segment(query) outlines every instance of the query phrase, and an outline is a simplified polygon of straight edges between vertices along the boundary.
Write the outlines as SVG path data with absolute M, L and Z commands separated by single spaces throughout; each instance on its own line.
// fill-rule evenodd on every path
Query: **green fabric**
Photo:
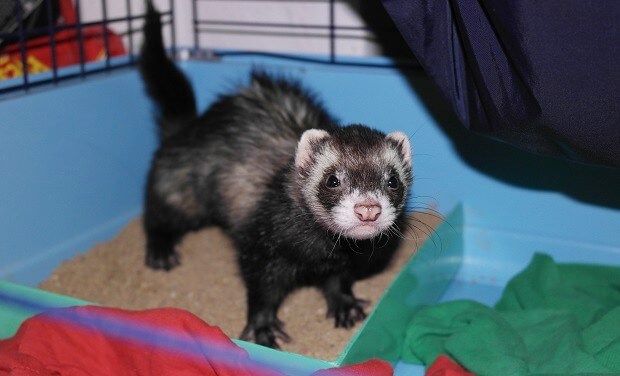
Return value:
M 405 362 L 430 365 L 439 354 L 447 354 L 476 375 L 606 375 L 613 374 L 620 375 L 620 267 L 571 264 L 557 264 L 548 255 L 536 254 L 528 267 L 508 283 L 499 302 L 492 308 L 473 301 L 461 300 L 442 303 L 421 309 L 414 317 L 408 326 L 402 358 Z

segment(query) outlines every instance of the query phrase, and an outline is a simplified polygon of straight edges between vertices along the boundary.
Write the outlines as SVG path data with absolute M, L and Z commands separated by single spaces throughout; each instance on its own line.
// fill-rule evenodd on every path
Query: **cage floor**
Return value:
M 40 285 L 42 289 L 105 305 L 129 309 L 143 309 L 170 306 L 186 309 L 197 315 L 210 324 L 217 325 L 229 336 L 236 338 L 244 327 L 246 314 L 245 290 L 236 268 L 234 254 L 230 240 L 216 227 L 187 235 L 180 246 L 182 265 L 169 272 L 150 270 L 143 265 L 145 239 L 139 219 L 135 219 L 124 228 L 114 240 L 96 245 L 92 250 L 63 263 Z M 286 331 L 294 338 L 293 343 L 283 344 L 283 350 L 325 360 L 335 360 L 354 334 L 355 330 L 335 329 L 332 319 L 326 320 L 326 307 L 323 297 L 317 289 L 306 288 L 298 291 L 290 296 L 280 308 L 279 316 L 286 324 Z M 420 229 L 408 235 L 391 266 L 385 272 L 370 279 L 357 283 L 354 287 L 357 296 L 370 300 L 374 305 L 366 310 L 369 312 L 393 279 L 439 221 L 432 215 L 416 213 L 415 217 L 427 224 L 429 228 L 419 225 Z

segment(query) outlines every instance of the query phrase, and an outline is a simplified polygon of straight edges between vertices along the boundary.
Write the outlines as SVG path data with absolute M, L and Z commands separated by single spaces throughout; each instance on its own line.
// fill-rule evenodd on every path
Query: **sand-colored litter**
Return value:
M 111 241 L 98 244 L 91 250 L 63 263 L 39 287 L 45 290 L 71 296 L 104 305 L 128 309 L 144 309 L 162 307 L 175 307 L 185 309 L 195 314 L 210 324 L 219 326 L 227 335 L 236 338 L 244 327 L 246 318 L 245 288 L 238 273 L 231 241 L 218 228 L 211 228 L 186 235 L 180 246 L 181 265 L 170 272 L 152 270 L 144 266 L 145 239 L 139 217 L 130 223 Z M 360 325 L 350 330 L 334 327 L 334 319 L 326 319 L 326 305 L 323 297 L 317 289 L 307 288 L 295 292 L 288 297 L 280 308 L 279 316 L 286 324 L 285 331 L 294 338 L 292 343 L 282 345 L 283 350 L 325 360 L 334 360 L 344 348 Z M 419 230 L 408 233 L 405 241 L 388 270 L 370 279 L 356 283 L 354 290 L 357 297 L 371 300 L 372 306 L 365 311 L 369 312 L 398 272 L 423 242 L 430 230 L 418 223 Z M 435 216 L 415 212 L 414 217 L 435 229 L 439 221 Z

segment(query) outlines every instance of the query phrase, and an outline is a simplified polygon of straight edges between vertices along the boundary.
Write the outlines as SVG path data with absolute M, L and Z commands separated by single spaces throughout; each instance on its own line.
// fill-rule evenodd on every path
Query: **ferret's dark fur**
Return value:
M 411 179 L 411 152 L 407 137 L 400 132 L 385 134 L 361 125 L 339 126 L 314 96 L 295 82 L 256 71 L 252 73 L 249 85 L 232 94 L 221 96 L 203 115 L 198 115 L 191 86 L 185 77 L 166 56 L 162 41 L 159 13 L 149 4 L 140 63 L 140 70 L 148 92 L 158 108 L 160 145 L 153 159 L 147 182 L 143 223 L 147 237 L 146 264 L 153 268 L 171 269 L 180 263 L 174 247 L 187 232 L 211 225 L 221 226 L 234 242 L 241 274 L 247 288 L 248 322 L 240 338 L 277 348 L 276 338 L 289 340 L 277 316 L 278 307 L 289 292 L 302 286 L 315 286 L 322 290 L 327 301 L 329 315 L 335 317 L 336 326 L 349 328 L 364 318 L 363 301 L 353 296 L 353 282 L 384 270 L 400 241 L 395 232 L 404 228 L 404 206 Z

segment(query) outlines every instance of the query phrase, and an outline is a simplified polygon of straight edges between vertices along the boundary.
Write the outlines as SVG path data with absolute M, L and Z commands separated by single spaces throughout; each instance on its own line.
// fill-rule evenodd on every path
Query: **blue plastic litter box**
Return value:
M 261 64 L 269 69 L 295 76 L 320 94 L 329 109 L 344 122 L 362 122 L 384 131 L 402 130 L 409 134 L 413 144 L 415 181 L 412 194 L 426 206 L 433 207 L 448 218 L 433 237 L 404 268 L 341 356 L 332 363 L 277 351 L 240 341 L 252 358 L 274 366 L 290 374 L 308 374 L 317 369 L 379 357 L 393 361 L 397 375 L 423 374 L 423 368 L 398 362 L 404 325 L 421 305 L 465 297 L 492 305 L 499 297 L 508 279 L 526 266 L 534 252 L 550 253 L 557 261 L 620 265 L 620 171 L 530 155 L 495 141 L 465 132 L 426 76 L 413 72 L 406 75 L 393 68 L 362 68 L 285 61 L 266 57 L 229 57 L 219 62 L 182 61 L 181 65 L 193 83 L 202 109 L 233 82 L 245 81 L 252 64 Z M 128 69 L 0 100 L 0 227 L 2 231 L 0 238 L 0 337 L 11 336 L 22 321 L 44 307 L 83 304 L 80 300 L 48 293 L 33 288 L 50 274 L 61 262 L 89 249 L 95 242 L 108 240 L 141 211 L 142 193 L 146 172 L 156 142 L 151 107 L 135 69 Z

